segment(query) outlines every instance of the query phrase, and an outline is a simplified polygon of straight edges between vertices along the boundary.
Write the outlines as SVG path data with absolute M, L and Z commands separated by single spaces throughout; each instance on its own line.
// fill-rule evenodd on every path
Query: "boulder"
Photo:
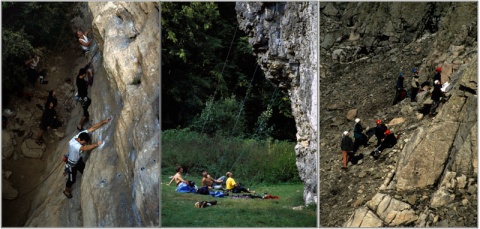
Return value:
M 2 154 L 4 158 L 9 158 L 13 155 L 14 151 L 14 145 L 9 131 L 3 130 L 2 131 Z
M 380 227 L 384 226 L 383 221 L 371 211 L 366 207 L 357 208 L 354 212 L 345 223 L 342 227 Z
M 433 196 L 433 197 L 430 202 L 430 207 L 435 208 L 441 207 L 446 205 L 450 203 L 455 199 L 455 195 L 450 193 L 445 187 L 442 187 L 436 191 Z
M 387 125 L 388 126 L 392 126 L 404 123 L 405 121 L 405 119 L 401 117 L 397 118 L 395 118 L 390 121 Z
M 406 190 L 418 188 L 424 188 L 431 185 L 434 185 L 436 181 L 442 173 L 447 159 L 449 155 L 449 150 L 458 128 L 458 123 L 452 122 L 440 122 L 431 126 L 418 128 L 412 135 L 413 136 L 409 144 L 404 147 L 400 155 L 395 178 L 397 182 L 395 187 L 399 190 Z
M 348 111 L 346 117 L 348 120 L 352 121 L 356 118 L 357 114 L 357 109 L 352 109 Z
M 10 200 L 16 199 L 18 195 L 18 191 L 14 188 L 12 186 L 10 182 L 4 178 L 2 178 L 2 198 Z
M 409 204 L 403 202 L 391 197 L 391 196 L 379 193 L 377 193 L 368 203 L 367 201 L 367 206 L 375 212 L 387 225 L 392 226 L 397 226 L 413 222 L 417 220 L 419 216 L 416 216 L 414 211 Z
M 22 154 L 26 157 L 33 158 L 37 158 L 35 159 L 41 158 L 46 148 L 46 145 L 44 144 L 40 145 L 37 145 L 34 139 L 26 139 L 22 144 L 21 148 L 22 150 Z
M 322 11 L 323 14 L 330 16 L 336 16 L 339 12 L 333 5 L 332 3 L 327 3 L 327 4 L 323 10 Z

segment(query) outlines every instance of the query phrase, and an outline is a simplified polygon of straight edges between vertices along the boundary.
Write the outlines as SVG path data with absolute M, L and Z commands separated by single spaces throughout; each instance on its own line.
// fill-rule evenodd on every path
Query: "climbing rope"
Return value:
M 61 164 L 62 166 L 63 161 L 61 161 L 59 165 L 59 166 L 56 167 L 47 177 L 31 190 L 21 195 L 17 196 L 17 198 L 20 198 L 28 194 L 29 194 L 35 190 L 49 178 L 60 166 Z
M 272 105 L 272 104 L 276 99 L 280 90 L 278 90 L 278 87 L 276 87 L 272 97 L 267 107 L 267 109 L 270 109 Z M 232 171 L 233 168 L 238 161 L 242 156 L 244 152 L 243 150 L 234 162 L 231 167 L 229 171 Z M 262 119 L 255 132 L 254 131 L 254 135 L 256 135 L 260 129 L 262 125 L 265 120 L 266 119 Z
M 216 88 L 213 95 L 210 100 L 210 101 L 206 103 L 207 105 L 207 114 L 205 118 L 204 125 L 203 123 L 202 128 L 200 134 L 201 135 L 203 134 L 204 128 L 208 120 L 211 109 L 211 104 L 212 106 L 215 97 L 219 89 L 220 84 L 220 80 L 222 77 L 228 60 L 236 35 L 238 28 L 236 27 L 231 43 L 228 51 L 226 59 L 222 68 L 222 70 L 220 75 L 218 78 Z
M 251 80 L 245 96 L 239 110 L 239 112 L 236 118 L 236 121 L 234 125 L 233 129 L 231 133 L 231 137 L 234 134 L 236 127 L 237 124 L 240 116 L 243 110 L 244 105 L 249 93 L 250 93 L 253 83 L 253 81 L 257 71 L 259 65 L 257 64 L 256 68 L 255 69 Z

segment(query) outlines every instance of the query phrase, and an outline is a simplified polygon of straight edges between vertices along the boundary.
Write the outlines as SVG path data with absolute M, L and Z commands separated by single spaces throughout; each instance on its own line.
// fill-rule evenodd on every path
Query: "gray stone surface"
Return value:
M 258 63 L 264 71 L 266 78 L 276 84 L 279 88 L 288 93 L 291 100 L 292 113 L 297 125 L 297 145 L 295 146 L 297 165 L 301 178 L 304 184 L 304 199 L 306 204 L 316 202 L 317 198 L 316 192 L 318 180 L 316 167 L 318 158 L 317 148 L 318 118 L 317 108 L 318 84 L 317 50 L 318 46 L 318 2 L 298 2 L 276 3 L 240 2 L 236 4 L 237 17 L 240 29 L 244 30 L 249 35 L 249 42 L 254 48 L 254 52 L 258 59 Z M 268 20 L 265 12 L 279 8 L 278 13 Z M 328 42 L 327 47 L 335 41 L 335 37 L 330 37 Z
M 40 145 L 37 145 L 34 139 L 25 139 L 21 146 L 22 152 L 22 154 L 26 157 L 38 159 L 41 158 L 45 150 L 46 146 L 45 144 Z
M 13 200 L 13 199 L 17 198 L 18 194 L 18 191 L 14 188 L 12 186 L 10 182 L 4 178 L 2 178 L 2 198 L 9 200 Z
M 13 155 L 14 151 L 14 145 L 11 136 L 9 132 L 5 130 L 2 130 L 2 156 L 5 158 L 9 158 Z
M 355 210 L 355 211 L 345 223 L 342 227 L 383 227 L 384 225 L 382 220 L 366 207 L 362 207 Z
M 109 116 L 113 118 L 111 122 L 92 133 L 92 141 L 104 141 L 101 146 L 84 155 L 86 165 L 84 173 L 77 176 L 77 181 L 73 186 L 73 199 L 68 199 L 62 194 L 65 184 L 65 179 L 61 172 L 55 173 L 40 186 L 33 202 L 29 218 L 25 225 L 32 227 L 159 227 L 160 205 L 159 176 L 160 172 L 159 143 L 160 122 L 159 118 L 160 76 L 160 47 L 159 2 L 90 2 L 85 4 L 84 18 L 74 21 L 84 28 L 92 27 L 96 43 L 94 50 L 99 50 L 96 56 L 94 51 L 90 52 L 90 58 L 94 57 L 93 66 L 95 70 L 95 80 L 89 92 L 93 102 L 89 108 L 91 123 L 97 123 Z M 60 140 L 54 156 L 46 159 L 47 170 L 51 171 L 58 166 L 58 158 L 68 150 L 68 141 L 76 134 L 75 126 L 81 115 L 81 109 L 77 106 L 73 110 L 68 122 L 66 135 Z M 83 57 L 77 61 L 81 68 L 86 63 Z

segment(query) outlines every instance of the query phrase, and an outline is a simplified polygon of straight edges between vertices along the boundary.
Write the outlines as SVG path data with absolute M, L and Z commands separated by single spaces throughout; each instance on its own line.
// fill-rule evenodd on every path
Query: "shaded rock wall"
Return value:
M 258 58 L 258 63 L 264 71 L 267 78 L 289 94 L 291 101 L 292 113 L 295 118 L 297 130 L 297 144 L 295 148 L 297 159 L 297 165 L 301 178 L 304 183 L 304 201 L 308 204 L 316 201 L 316 192 L 318 180 L 316 167 L 318 156 L 317 150 L 318 118 L 317 110 L 318 80 L 317 52 L 318 42 L 317 38 L 318 32 L 318 6 L 316 2 L 274 3 L 242 3 L 236 5 L 237 16 L 239 27 L 247 33 L 255 54 Z
M 58 171 L 41 186 L 33 204 L 27 226 L 54 227 L 135 227 L 139 226 L 154 227 L 159 226 L 159 132 L 160 128 L 159 115 L 159 86 L 160 49 L 159 8 L 158 3 L 136 3 L 104 2 L 87 4 L 91 14 L 93 31 L 98 51 L 91 51 L 89 58 L 94 58 L 95 79 L 89 93 L 93 103 L 89 108 L 91 125 L 111 116 L 113 121 L 94 132 L 92 136 L 93 141 L 100 140 L 104 142 L 100 147 L 85 155 L 86 167 L 83 175 L 79 174 L 73 188 L 73 199 L 67 200 L 61 192 L 65 185 L 65 178 L 61 174 L 64 164 L 58 164 L 58 160 L 68 149 L 68 142 L 76 132 L 75 127 L 81 116 L 81 110 L 78 105 L 72 112 L 72 116 L 67 128 L 67 135 L 60 143 L 54 157 L 47 160 L 47 167 Z

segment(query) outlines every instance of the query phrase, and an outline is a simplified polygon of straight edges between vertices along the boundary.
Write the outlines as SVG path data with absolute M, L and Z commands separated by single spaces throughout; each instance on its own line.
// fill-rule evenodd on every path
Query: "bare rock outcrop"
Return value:
M 77 106 L 73 108 L 67 127 L 66 135 L 60 140 L 54 157 L 45 159 L 48 170 L 53 171 L 52 176 L 45 180 L 43 185 L 38 188 L 26 226 L 45 227 L 159 227 L 159 178 L 160 174 L 159 142 L 160 122 L 159 118 L 160 62 L 160 49 L 159 2 L 91 2 L 80 4 L 87 8 L 88 15 L 71 23 L 85 23 L 84 28 L 92 27 L 95 43 L 89 55 L 95 70 L 94 82 L 89 92 L 92 102 L 89 109 L 90 121 L 87 127 L 108 117 L 112 118 L 111 122 L 92 133 L 92 142 L 103 141 L 102 145 L 90 152 L 84 152 L 83 156 L 86 163 L 84 174 L 77 174 L 77 181 L 73 186 L 73 199 L 67 199 L 62 193 L 66 178 L 62 176 L 63 164 L 59 164 L 59 158 L 68 151 L 68 141 L 78 132 L 75 127 L 82 115 L 81 107 Z M 78 60 L 80 68 L 86 63 L 84 57 Z
M 249 42 L 253 46 L 253 50 L 258 59 L 258 63 L 265 73 L 266 78 L 270 80 L 283 90 L 287 92 L 291 100 L 292 113 L 296 121 L 297 133 L 297 144 L 295 148 L 297 159 L 297 165 L 301 178 L 304 183 L 304 199 L 306 204 L 317 202 L 317 195 L 316 191 L 318 182 L 316 167 L 318 159 L 317 144 L 318 123 L 317 104 L 318 87 L 317 66 L 318 3 L 314 2 L 276 3 L 240 2 L 236 4 L 237 17 L 240 28 L 246 32 L 249 37 Z
M 320 226 L 360 226 L 344 223 L 352 221 L 347 216 L 358 216 L 358 212 L 367 206 L 354 204 L 352 195 L 366 201 L 369 210 L 382 221 L 385 226 L 416 226 L 457 227 L 477 225 L 477 171 L 478 166 L 477 119 L 477 4 L 453 2 L 449 3 L 418 2 L 414 3 L 382 3 L 364 2 L 346 3 L 320 2 L 320 28 L 323 34 L 320 38 L 321 78 L 320 99 L 327 109 L 320 109 L 321 144 L 320 177 L 322 185 L 320 191 Z M 368 156 L 375 147 L 369 146 L 360 148 L 356 156 L 362 158 L 362 163 L 350 164 L 348 172 L 340 171 L 341 163 L 339 147 L 341 132 L 353 129 L 353 122 L 342 118 L 350 109 L 358 109 L 357 117 L 362 119 L 364 126 L 375 126 L 375 119 L 381 119 L 398 138 L 398 143 L 390 149 L 385 149 L 378 160 Z M 405 75 L 404 88 L 410 93 L 413 67 L 420 71 L 419 82 L 431 82 L 437 66 L 442 68 L 442 82 L 451 84 L 446 88 L 445 98 L 438 108 L 435 117 L 429 117 L 431 103 L 431 88 L 425 87 L 416 97 L 417 102 L 412 102 L 409 97 L 398 103 L 392 103 L 395 93 L 394 86 L 400 71 Z M 388 200 L 388 207 L 380 211 L 373 204 L 378 196 Z M 395 209 L 390 207 L 397 204 L 401 208 Z M 373 136 L 369 143 L 376 143 Z M 343 106 L 331 106 L 339 103 Z

